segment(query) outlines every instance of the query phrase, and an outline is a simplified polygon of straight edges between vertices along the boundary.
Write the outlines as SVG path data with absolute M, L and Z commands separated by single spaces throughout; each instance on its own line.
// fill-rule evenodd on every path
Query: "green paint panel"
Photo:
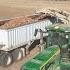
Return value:
M 22 68 L 25 68 L 21 70 L 27 69 L 25 70 L 35 70 L 40 67 L 40 63 L 35 60 L 31 59 L 33 60 L 31 60 L 25 64 L 24 63 L 24 67 Z
M 50 49 L 52 48 L 48 48 L 45 50 L 34 58 L 35 59 L 43 61 L 43 62 L 46 61 L 50 58 L 51 58 L 52 55 L 56 53 L 55 52 L 58 50 L 55 48 L 54 48 Z
M 69 25 L 59 24 L 55 24 L 53 25 L 46 28 L 46 29 L 50 31 L 59 32 L 70 32 L 70 26 Z M 59 28 L 56 28 L 57 27 Z
M 60 66 L 61 69 L 64 70 L 70 70 L 70 62 L 69 64 L 61 63 Z
M 50 61 L 52 60 L 48 60 L 59 50 L 58 47 L 59 46 L 53 46 L 55 47 L 50 47 L 46 49 L 42 52 L 40 53 L 35 57 L 33 59 L 22 65 L 21 70 L 40 70 L 40 67 L 44 66 L 42 65 L 45 64 L 45 63 L 48 64 L 48 62 L 47 61 L 51 62 Z M 46 62 L 47 62 L 47 63 L 46 63 Z

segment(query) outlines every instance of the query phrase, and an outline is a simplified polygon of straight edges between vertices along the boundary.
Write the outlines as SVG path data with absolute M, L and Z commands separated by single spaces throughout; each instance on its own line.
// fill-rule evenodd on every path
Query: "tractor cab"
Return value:
M 51 26 L 50 26 L 47 28 L 46 29 L 48 34 L 47 39 L 47 47 L 55 45 L 58 45 L 60 49 L 60 69 L 63 70 L 70 70 L 70 28 L 69 24 L 55 24 Z

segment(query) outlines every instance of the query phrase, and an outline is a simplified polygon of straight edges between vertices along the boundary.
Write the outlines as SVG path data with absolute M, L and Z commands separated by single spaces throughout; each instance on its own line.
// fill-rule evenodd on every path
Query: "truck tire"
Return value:
M 23 53 L 23 57 L 27 56 L 26 55 L 25 50 L 25 48 L 22 48 L 20 49 Z
M 17 61 L 22 59 L 23 57 L 23 53 L 21 49 L 17 49 L 12 52 L 13 57 L 13 61 Z
M 3 54 L 2 52 L 0 55 L 0 66 L 2 62 L 1 58 Z
M 11 54 L 9 53 L 3 53 L 0 58 L 0 64 L 5 67 L 6 67 L 12 64 L 13 62 L 13 58 Z
M 21 60 L 23 57 L 23 51 L 21 50 L 19 50 L 17 60 Z

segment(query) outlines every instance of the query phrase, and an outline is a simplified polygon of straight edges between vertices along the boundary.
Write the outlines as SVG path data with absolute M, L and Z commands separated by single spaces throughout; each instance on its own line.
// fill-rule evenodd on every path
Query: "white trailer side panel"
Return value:
M 52 24 L 49 20 L 43 20 L 45 21 L 38 22 L 31 24 L 18 27 L 12 29 L 8 29 L 7 32 L 8 33 L 3 35 L 7 35 L 6 36 L 2 41 L 0 38 L 1 42 L 5 43 L 4 42 L 4 40 L 5 38 L 6 46 L 9 47 L 5 50 L 9 50 L 8 51 L 16 48 L 22 46 L 26 44 L 30 41 L 32 41 L 36 39 L 39 39 L 40 38 L 40 34 L 38 33 L 36 37 L 34 37 L 35 29 L 40 29 L 45 30 L 45 27 Z M 3 33 L 5 33 L 4 31 Z M 45 35 L 44 34 L 44 36 L 45 36 Z
M 0 50 L 2 50 L 8 48 L 8 34 L 7 30 L 4 30 L 0 29 Z M 2 45 L 3 45 L 3 46 L 2 47 Z

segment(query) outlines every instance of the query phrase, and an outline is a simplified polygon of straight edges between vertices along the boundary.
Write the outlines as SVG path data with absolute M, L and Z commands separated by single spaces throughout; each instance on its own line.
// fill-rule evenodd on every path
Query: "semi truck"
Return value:
M 24 16 L 16 17 L 11 19 L 5 20 L 0 21 L 0 65 L 3 66 L 8 66 L 14 62 L 15 61 L 20 60 L 24 57 L 29 53 L 28 51 L 31 46 L 34 42 L 35 40 L 39 40 L 40 39 L 40 35 L 39 31 L 36 37 L 34 36 L 35 30 L 36 29 L 38 29 L 45 30 L 45 26 L 48 26 L 53 24 L 52 20 L 51 19 L 56 22 L 56 20 L 53 20 L 57 17 L 52 17 L 42 12 L 41 13 L 33 14 L 35 15 Z M 44 37 L 47 35 L 45 34 L 42 36 Z
M 44 50 L 46 48 L 47 53 L 44 53 L 44 51 L 42 51 L 43 52 L 36 56 L 40 56 L 40 57 L 38 57 L 39 60 L 44 59 L 45 62 L 44 63 L 43 67 L 45 67 L 45 65 L 49 65 L 49 62 L 51 62 L 52 61 L 53 62 L 53 61 L 56 61 L 59 62 L 58 67 L 59 67 L 59 69 L 54 69 L 52 68 L 52 69 L 50 69 L 50 70 L 70 70 L 70 27 L 69 24 L 54 24 L 47 27 L 46 27 L 46 32 L 48 34 L 46 38 L 46 46 L 43 46 L 44 47 Z M 40 65 L 34 64 L 37 60 L 35 62 L 33 62 L 33 66 L 31 65 L 31 63 L 29 64 L 29 62 L 28 62 L 22 65 L 21 70 L 31 70 L 31 69 L 28 68 L 32 68 L 32 70 L 37 70 L 38 67 L 36 67 L 36 69 L 34 69 L 35 67 L 34 66 L 38 66 L 41 67 L 41 69 L 38 69 L 38 70 L 49 70 L 49 68 L 46 69 L 46 68 L 43 68 Z M 59 51 L 60 53 L 58 53 L 59 54 L 59 59 L 57 60 L 57 58 L 56 57 L 52 57 L 52 56 L 54 56 L 54 54 L 58 54 L 56 52 L 54 54 L 51 55 L 50 52 L 48 52 L 48 49 L 49 47 L 53 49 L 56 48 L 55 45 L 57 45 L 58 48 L 59 48 L 60 51 Z M 48 57 L 48 56 L 51 56 L 51 57 Z M 48 62 L 47 64 L 45 63 Z M 44 54 L 42 55 L 42 53 Z M 58 57 L 58 55 L 56 55 Z M 53 60 L 55 58 L 55 60 Z M 47 61 L 46 59 L 48 59 Z M 32 60 L 30 61 L 31 62 Z M 27 68 L 27 69 L 24 69 Z M 44 56 L 45 55 L 45 57 Z M 45 58 L 46 57 L 46 59 Z M 51 58 L 52 57 L 52 59 Z M 49 60 L 49 62 L 48 61 Z M 41 64 L 42 65 L 42 63 Z M 40 46 L 41 47 L 41 46 Z M 52 47 L 53 46 L 53 47 Z M 58 51 L 57 51 L 58 52 Z M 51 60 L 50 60 L 51 59 Z M 56 64 L 57 65 L 57 64 Z M 30 66 L 30 67 L 29 66 Z

